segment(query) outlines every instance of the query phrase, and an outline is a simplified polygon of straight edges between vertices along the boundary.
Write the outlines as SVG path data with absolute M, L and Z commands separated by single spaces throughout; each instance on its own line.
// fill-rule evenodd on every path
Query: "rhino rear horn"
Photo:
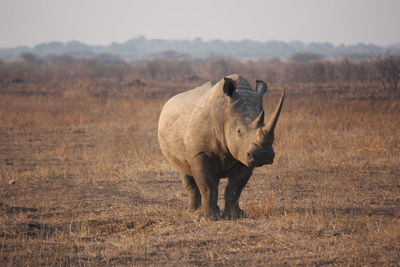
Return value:
M 254 128 L 259 128 L 263 126 L 264 124 L 264 117 L 265 113 L 263 109 L 260 114 L 256 117 L 250 125 Z
M 267 85 L 264 81 L 260 80 L 256 80 L 256 92 L 260 94 L 264 94 L 267 90 L 268 86 Z
M 230 97 L 233 97 L 233 95 L 236 90 L 236 88 L 237 86 L 235 81 L 229 78 L 225 77 L 224 78 L 224 83 L 223 90 L 226 95 Z

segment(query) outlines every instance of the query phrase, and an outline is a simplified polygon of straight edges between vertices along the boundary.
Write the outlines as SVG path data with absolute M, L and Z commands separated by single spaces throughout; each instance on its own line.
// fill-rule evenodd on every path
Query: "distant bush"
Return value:
M 379 74 L 379 78 L 382 84 L 385 89 L 398 90 L 399 83 L 400 79 L 400 53 L 396 54 L 388 54 L 385 56 L 381 56 L 377 57 L 373 64 Z
M 129 64 L 124 61 L 118 57 L 108 54 L 100 54 L 93 57 L 87 59 L 83 59 L 79 61 L 80 72 L 86 73 L 91 79 L 102 78 L 115 78 L 118 84 L 122 82 L 127 72 L 129 72 L 130 68 Z
M 324 57 L 324 55 L 316 53 L 306 52 L 300 52 L 294 54 L 290 57 L 291 61 L 296 62 L 303 63 L 318 60 L 322 60 Z
M 193 68 L 193 62 L 187 59 L 175 58 L 157 58 L 155 59 L 143 60 L 130 62 L 134 71 L 138 76 L 142 76 L 151 79 L 167 80 L 169 81 L 180 80 L 186 77 L 192 76 L 195 74 Z
M 34 54 L 30 53 L 22 53 L 21 56 L 22 59 L 28 63 L 34 65 L 39 65 L 43 63 L 43 60 L 42 60 Z

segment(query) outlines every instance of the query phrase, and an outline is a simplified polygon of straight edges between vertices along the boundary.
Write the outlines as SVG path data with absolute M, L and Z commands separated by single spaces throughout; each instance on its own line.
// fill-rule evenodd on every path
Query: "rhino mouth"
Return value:
M 265 165 L 273 164 L 274 160 L 275 153 L 272 151 L 262 149 L 260 146 L 254 144 L 253 148 L 248 154 L 248 163 L 249 167 L 259 167 Z
M 252 162 L 249 163 L 249 167 L 261 167 L 263 164 L 264 166 L 264 164 L 252 161 Z
M 262 162 L 254 161 L 254 160 L 249 162 L 249 167 L 260 167 L 264 165 L 268 165 L 273 164 L 273 159 L 269 159 L 271 160 L 265 160 Z

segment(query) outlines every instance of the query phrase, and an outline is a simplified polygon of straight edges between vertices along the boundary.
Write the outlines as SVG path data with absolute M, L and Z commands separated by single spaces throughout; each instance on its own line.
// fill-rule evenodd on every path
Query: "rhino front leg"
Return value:
M 183 185 L 185 189 L 188 192 L 189 196 L 189 209 L 193 211 L 199 209 L 201 202 L 201 198 L 199 189 L 193 177 L 192 176 L 181 174 Z
M 199 216 L 211 219 L 220 219 L 220 212 L 219 208 L 217 204 L 218 196 L 218 184 L 219 180 L 217 177 L 215 169 L 215 163 L 206 156 L 201 154 L 195 157 L 191 163 L 192 171 L 194 179 L 199 189 L 201 197 L 201 207 L 198 211 Z
M 252 169 L 244 166 L 230 176 L 228 178 L 228 183 L 225 192 L 224 196 L 225 200 L 225 205 L 223 215 L 224 218 L 230 219 L 241 218 L 245 216 L 244 212 L 239 206 L 239 201 L 240 195 L 243 189 L 247 183 L 252 174 Z

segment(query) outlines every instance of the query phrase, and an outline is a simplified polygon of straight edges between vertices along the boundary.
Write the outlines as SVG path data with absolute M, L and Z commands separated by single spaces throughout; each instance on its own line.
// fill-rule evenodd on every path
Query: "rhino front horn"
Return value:
M 273 132 L 278 121 L 282 107 L 284 101 L 285 93 L 285 88 L 282 93 L 280 101 L 273 114 L 273 115 L 269 121 L 262 129 L 262 131 L 264 135 Z

